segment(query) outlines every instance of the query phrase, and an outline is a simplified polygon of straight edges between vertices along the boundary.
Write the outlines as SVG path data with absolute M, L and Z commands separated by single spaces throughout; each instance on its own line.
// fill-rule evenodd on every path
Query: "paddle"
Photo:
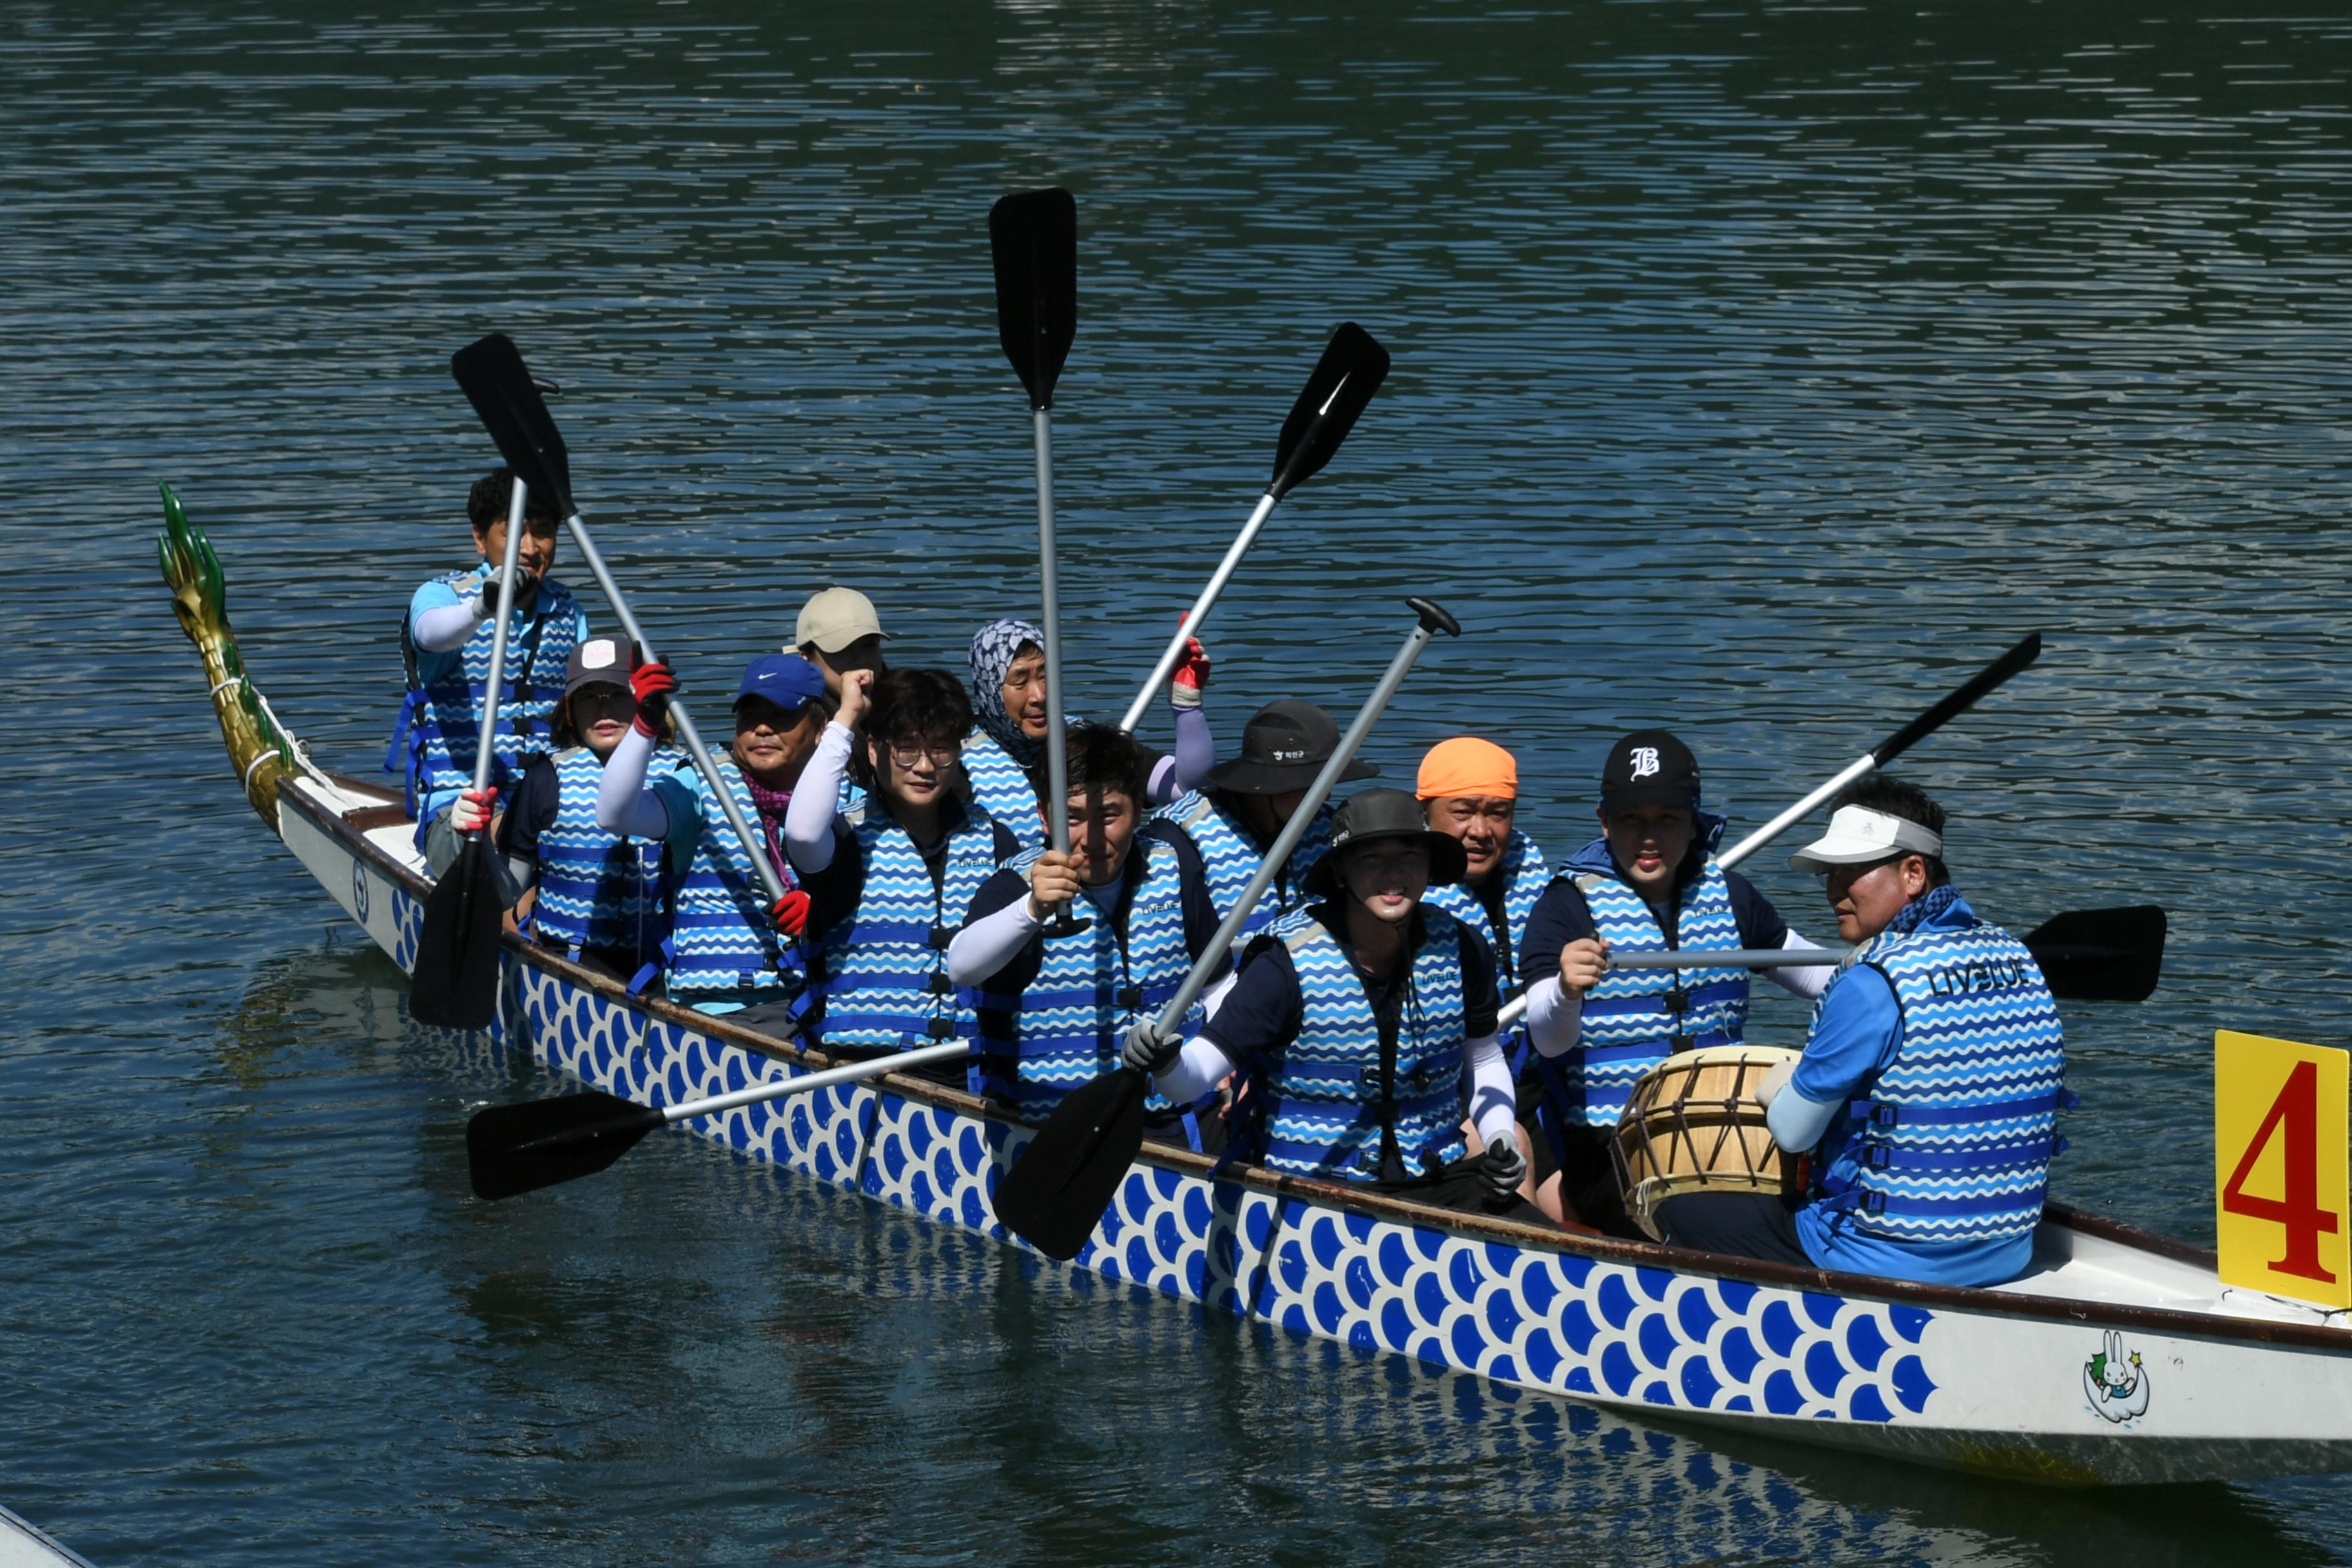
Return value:
M 456 860 L 428 895 L 413 963 L 409 1009 L 412 1018 L 429 1026 L 472 1030 L 488 1028 L 496 1019 L 504 908 L 486 828 L 466 835 Z M 528 487 L 518 471 L 512 483 L 487 683 L 482 705 L 472 788 L 478 794 L 488 789 Z
M 568 453 L 534 381 L 510 338 L 491 333 L 453 354 L 451 370 L 509 466 L 563 514 L 574 542 L 631 640 L 648 662 L 657 657 L 593 541 L 569 489 Z M 764 835 L 755 832 L 707 750 L 682 702 L 673 696 L 669 707 L 680 738 L 748 855 L 771 906 L 784 898 L 785 889 L 778 870 L 769 860 Z
M 1048 1256 L 1066 1262 L 1083 1248 L 1141 1148 L 1143 1108 L 1150 1083 L 1143 1071 L 1122 1066 L 1067 1094 L 998 1185 L 992 1200 L 998 1221 Z M 1257 871 L 1156 1021 L 1162 1036 L 1173 1036 L 1263 897 L 1283 868 L 1382 710 L 1434 634 L 1461 635 L 1455 618 L 1429 600 L 1409 598 L 1417 624 L 1266 853 Z
M 1889 763 L 2037 660 L 2042 642 L 2039 632 L 2028 635 L 1964 684 L 1921 712 L 1819 787 L 1715 858 L 1721 869 L 1731 869 L 1855 780 Z M 1507 1003 L 1498 1016 L 1498 1026 L 1506 1031 L 1517 1023 L 1527 1010 L 1527 998 L 1523 995 Z
M 1391 359 L 1385 349 L 1358 325 L 1348 321 L 1335 332 L 1284 424 L 1278 440 L 1274 476 L 1245 524 L 1165 648 L 1118 727 L 1131 734 L 1152 698 L 1172 670 L 1275 508 L 1290 490 L 1321 469 L 1336 452 L 1386 376 Z
M 2162 908 L 2146 905 L 2067 911 L 2053 917 L 2023 939 L 2053 994 L 2063 999 L 2141 1001 L 2153 993 L 2159 977 L 2168 920 Z M 1846 951 L 1818 949 L 1685 950 L 1609 954 L 1609 969 L 1820 967 L 1839 964 L 1850 955 Z
M 596 1089 L 485 1110 L 469 1119 L 467 1138 L 470 1181 L 476 1196 L 492 1201 L 580 1178 L 605 1169 L 649 1132 L 674 1123 L 967 1054 L 967 1044 L 948 1043 L 804 1074 L 793 1079 L 667 1107 L 647 1107 Z
M 1050 412 L 1053 390 L 1074 337 L 1076 320 L 1076 219 L 1073 195 L 1059 187 L 1011 194 L 993 204 L 989 221 L 1002 346 L 1031 399 L 1035 455 L 1047 731 L 1047 805 L 1051 847 L 1061 855 L 1068 852 L 1067 763 L 1058 626 L 1058 598 L 1053 498 Z M 1067 902 L 1057 907 L 1044 930 L 1054 937 L 1084 930 L 1091 922 L 1076 917 Z

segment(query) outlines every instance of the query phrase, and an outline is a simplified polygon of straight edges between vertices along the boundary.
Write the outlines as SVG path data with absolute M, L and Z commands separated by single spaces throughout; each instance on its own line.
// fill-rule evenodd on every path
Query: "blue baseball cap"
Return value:
M 736 701 L 757 696 L 787 711 L 800 711 L 823 695 L 825 689 L 822 676 L 811 663 L 797 655 L 777 654 L 756 658 L 745 670 Z

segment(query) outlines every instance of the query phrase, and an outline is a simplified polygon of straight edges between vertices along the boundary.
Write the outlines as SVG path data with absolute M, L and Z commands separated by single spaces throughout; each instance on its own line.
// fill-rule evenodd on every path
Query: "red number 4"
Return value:
M 2285 1255 L 2271 1266 L 2278 1271 L 2331 1283 L 2337 1278 L 2320 1264 L 2318 1236 L 2339 1231 L 2339 1215 L 2319 1207 L 2317 1189 L 2317 1065 L 2305 1060 L 2294 1067 L 2222 1191 L 2221 1206 L 2226 1212 L 2281 1225 L 2285 1230 Z M 2267 1145 L 2284 1124 L 2284 1196 L 2275 1199 L 2247 1194 L 2242 1187 Z

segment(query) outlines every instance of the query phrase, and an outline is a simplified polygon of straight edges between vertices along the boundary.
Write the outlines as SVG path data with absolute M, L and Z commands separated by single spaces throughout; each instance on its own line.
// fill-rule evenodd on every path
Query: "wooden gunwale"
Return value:
M 2352 1329 L 2224 1317 L 2199 1312 L 1928 1284 L 1734 1258 L 1443 1210 L 1332 1183 L 1240 1166 L 1223 1171 L 1215 1179 L 1339 1211 L 1478 1239 L 1673 1272 L 1975 1313 L 2128 1329 L 2201 1340 L 2253 1342 L 2352 1353 Z M 519 960 L 619 1005 L 772 1058 L 811 1069 L 855 1059 L 800 1047 L 667 1001 L 630 996 L 621 984 L 509 933 L 503 939 Z M 279 790 L 280 808 L 291 807 L 422 901 L 432 883 L 369 841 L 353 818 L 374 822 L 382 808 L 363 808 L 348 818 L 325 807 L 300 787 Z M 2214 1267 L 2212 1252 L 2118 1221 L 2052 1202 L 2044 1218 L 2068 1229 L 2202 1268 Z M 1017 1119 L 968 1093 L 912 1075 L 887 1074 L 867 1082 L 898 1096 L 966 1115 L 1018 1127 Z M 1139 1163 L 1206 1178 L 1214 1161 L 1184 1149 L 1148 1143 Z M 398 798 L 380 786 L 331 773 L 338 789 L 373 798 Z

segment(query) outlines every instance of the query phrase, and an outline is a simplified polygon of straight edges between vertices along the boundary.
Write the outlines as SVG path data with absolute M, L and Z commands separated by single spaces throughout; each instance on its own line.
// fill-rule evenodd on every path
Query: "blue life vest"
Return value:
M 1208 793 L 1193 789 L 1154 813 L 1150 820 L 1169 822 L 1187 833 L 1199 851 L 1209 897 L 1221 920 L 1229 917 L 1262 865 L 1264 858 L 1245 826 Z M 1322 805 L 1292 855 L 1285 874 L 1272 883 L 1241 931 L 1244 937 L 1265 930 L 1282 914 L 1314 901 L 1299 886 L 1308 870 L 1329 848 L 1332 806 Z
M 538 890 L 530 922 L 534 936 L 561 942 L 568 953 L 593 947 L 635 969 L 655 957 L 667 929 L 663 872 L 665 847 L 658 840 L 635 840 L 598 826 L 595 807 L 604 765 L 593 752 L 582 745 L 559 752 L 551 761 L 559 784 L 556 816 L 538 833 Z
M 719 995 L 751 1002 L 772 999 L 802 984 L 804 962 L 799 943 L 785 944 L 770 920 L 766 893 L 747 849 L 734 831 L 709 784 L 689 760 L 678 759 L 674 781 L 695 791 L 700 827 L 688 865 L 671 890 L 672 929 L 665 947 L 667 987 L 672 995 L 688 1004 Z M 733 758 L 721 754 L 713 760 L 732 797 L 756 832 L 760 819 L 757 806 Z M 788 862 L 776 868 L 787 889 L 798 885 Z
M 1640 1077 L 1676 1051 L 1738 1044 L 1741 1040 L 1750 989 L 1747 970 L 1725 969 L 1612 969 L 1582 997 L 1578 1044 L 1557 1058 L 1540 1058 L 1546 1091 L 1568 1122 L 1613 1128 Z M 1582 892 L 1598 934 L 1612 950 L 1628 954 L 1667 951 L 1670 947 L 1648 903 L 1620 877 L 1587 870 L 1566 871 Z M 1723 871 L 1709 858 L 1701 875 L 1681 891 L 1674 949 L 1737 949 L 1740 934 Z
M 2007 1241 L 2030 1234 L 2041 1219 L 2050 1160 L 2065 1146 L 2054 1134 L 2055 1115 L 2076 1101 L 2063 1088 L 2063 1031 L 2053 999 L 2026 946 L 1998 927 L 1979 924 L 1882 933 L 1846 961 L 1877 969 L 1895 988 L 1902 1030 L 1894 1056 L 1864 1097 L 1845 1108 L 1846 1138 L 1829 1158 L 1819 1182 L 1826 1209 L 1853 1211 L 1846 1223 L 1862 1234 L 1902 1243 L 1949 1244 Z
M 870 803 L 864 819 L 854 826 L 853 841 L 863 870 L 859 899 L 855 913 L 835 922 L 819 940 L 809 1001 L 823 1007 L 817 1031 L 824 1047 L 900 1050 L 973 1037 L 973 1019 L 946 972 L 946 948 L 982 885 L 997 869 L 997 824 L 973 812 L 948 836 L 941 887 L 935 889 L 929 869 L 907 831 Z
M 1457 1158 L 1464 1152 L 1464 1053 L 1466 1010 L 1457 922 L 1441 910 L 1423 910 L 1423 940 L 1412 955 L 1410 984 L 1402 994 L 1391 1095 L 1384 1094 L 1380 1029 L 1367 991 L 1346 951 L 1306 910 L 1292 911 L 1274 922 L 1261 941 L 1281 941 L 1288 950 L 1300 988 L 1301 1023 L 1297 1039 L 1252 1064 L 1252 1090 L 1262 1097 L 1263 1163 L 1276 1170 L 1331 1179 L 1370 1181 L 1381 1177 L 1383 1123 L 1392 1126 L 1396 1148 L 1410 1174 Z
M 1156 837 L 1142 839 L 1134 849 L 1144 856 L 1144 871 L 1125 905 L 1122 932 L 1118 923 L 1094 910 L 1087 930 L 1057 938 L 1045 934 L 1037 975 L 1019 993 L 968 989 L 963 1003 L 974 1010 L 982 1055 L 976 1063 L 974 1089 L 1011 1103 L 1024 1121 L 1041 1122 L 1068 1091 L 1118 1066 L 1127 1030 L 1140 1017 L 1158 1015 L 1180 990 L 1193 963 L 1184 928 L 1181 866 L 1175 847 Z M 1205 1016 L 1197 1003 L 1183 1023 L 1186 1036 L 1197 1032 Z M 1025 871 L 1042 850 L 1024 852 L 1009 868 Z M 1165 1100 L 1153 1093 L 1146 1110 L 1164 1109 Z
M 972 801 L 1009 831 L 1022 851 L 1042 849 L 1047 844 L 1047 833 L 1036 789 L 1026 772 L 985 729 L 974 728 L 964 741 L 962 762 Z
M 436 798 L 444 801 L 471 787 L 495 631 L 494 618 L 483 621 L 459 652 L 458 663 L 445 679 L 429 685 L 423 681 L 409 618 L 404 616 L 400 633 L 408 686 L 385 759 L 385 772 L 403 772 L 407 808 L 417 820 L 416 844 L 422 847 Z M 532 607 L 510 625 L 493 750 L 491 784 L 509 794 L 531 758 L 553 752 L 549 719 L 562 693 L 565 669 L 577 641 L 580 613 L 567 587 L 542 577 Z M 487 574 L 479 569 L 447 574 L 436 580 L 452 587 L 462 602 L 470 598 Z
M 1514 828 L 1505 849 L 1498 873 L 1504 879 L 1503 910 L 1507 931 L 1495 933 L 1485 905 L 1475 892 L 1463 884 L 1432 885 L 1423 895 L 1424 905 L 1444 910 L 1486 939 L 1497 962 L 1498 992 L 1507 1003 L 1520 994 L 1520 950 L 1534 906 L 1551 879 L 1552 872 L 1540 849 L 1528 836 Z M 1515 1077 L 1524 1070 L 1529 1049 L 1529 1034 L 1523 1019 L 1505 1033 L 1501 1044 Z

